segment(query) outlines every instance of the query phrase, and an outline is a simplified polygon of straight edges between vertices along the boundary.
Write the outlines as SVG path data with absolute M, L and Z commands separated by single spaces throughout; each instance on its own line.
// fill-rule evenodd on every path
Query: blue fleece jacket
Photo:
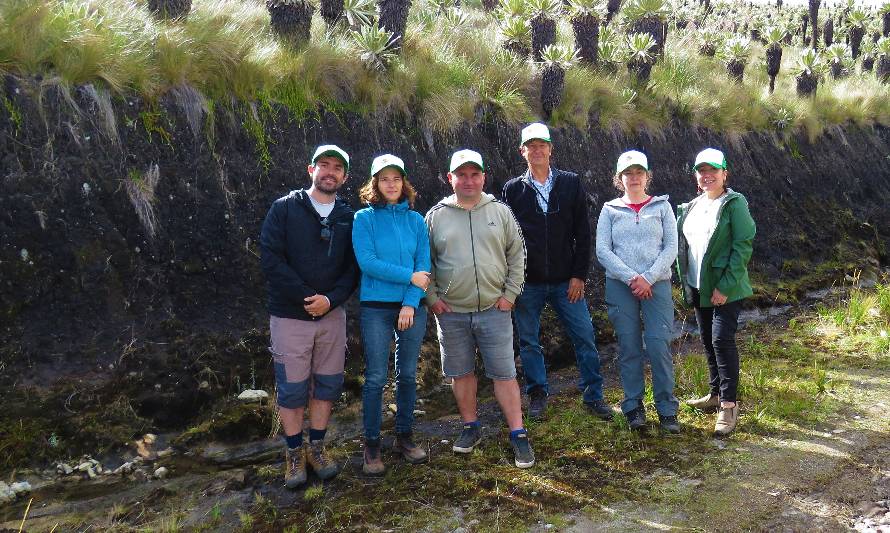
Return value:
M 360 301 L 397 302 L 417 308 L 425 292 L 409 282 L 413 273 L 419 271 L 430 272 L 430 250 L 428 233 L 423 217 L 409 208 L 407 201 L 392 205 L 374 205 L 356 212 L 353 227 L 353 243 L 356 259 L 361 270 Z

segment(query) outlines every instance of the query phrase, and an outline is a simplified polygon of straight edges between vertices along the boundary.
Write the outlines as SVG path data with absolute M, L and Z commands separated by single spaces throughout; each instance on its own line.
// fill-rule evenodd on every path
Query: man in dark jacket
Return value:
M 573 344 L 580 375 L 578 384 L 583 393 L 584 403 L 593 414 L 604 419 L 611 419 L 613 411 L 603 399 L 599 357 L 595 342 L 595 334 L 584 293 L 590 263 L 591 243 L 587 196 L 579 177 L 573 173 L 550 168 L 552 148 L 549 130 L 544 124 L 535 123 L 523 128 L 520 151 L 528 164 L 528 170 L 523 175 L 506 182 L 503 191 L 503 199 L 511 208 L 520 224 L 528 251 L 525 288 L 516 302 L 515 318 L 520 342 L 520 355 L 526 380 L 526 391 L 530 397 L 529 414 L 533 419 L 543 416 L 546 408 L 548 386 L 544 356 L 540 344 L 540 317 L 546 302 L 555 310 Z
M 336 464 L 325 453 L 324 438 L 333 403 L 339 398 L 343 383 L 346 340 L 346 317 L 343 305 L 357 286 L 358 272 L 351 240 L 354 213 L 351 207 L 335 194 L 348 177 L 349 158 L 346 152 L 334 145 L 324 145 L 317 148 L 308 169 L 312 182 L 311 188 L 293 191 L 274 202 L 265 219 L 260 240 L 262 268 L 267 280 L 270 318 L 270 350 L 273 355 L 279 413 L 287 444 L 285 482 L 290 489 L 306 482 L 306 462 L 324 480 L 337 474 Z M 303 412 L 309 404 L 310 428 L 308 445 L 303 445 Z

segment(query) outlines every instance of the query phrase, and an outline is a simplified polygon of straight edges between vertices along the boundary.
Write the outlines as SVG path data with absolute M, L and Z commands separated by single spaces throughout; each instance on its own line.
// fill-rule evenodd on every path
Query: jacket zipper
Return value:
M 476 261 L 475 251 L 474 236 L 472 220 L 472 212 L 470 209 L 468 212 L 469 221 L 469 225 L 471 240 L 471 251 L 473 259 L 473 263 L 475 279 L 476 283 L 477 295 L 477 311 L 481 312 L 481 294 L 479 286 L 478 273 Z

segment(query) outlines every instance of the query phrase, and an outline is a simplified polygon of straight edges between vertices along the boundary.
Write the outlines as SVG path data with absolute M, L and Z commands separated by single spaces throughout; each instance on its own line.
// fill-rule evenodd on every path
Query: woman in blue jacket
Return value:
M 411 464 L 427 462 L 427 453 L 412 440 L 413 415 L 416 398 L 416 367 L 428 318 L 423 299 L 429 281 L 430 255 L 428 232 L 422 216 L 412 209 L 416 192 L 407 180 L 403 160 L 387 153 L 375 158 L 371 167 L 371 178 L 360 190 L 360 200 L 369 206 L 356 212 L 353 227 L 353 244 L 356 258 L 361 271 L 360 298 L 361 304 L 360 323 L 366 365 L 363 392 L 363 419 L 365 438 L 363 473 L 370 475 L 382 475 L 385 469 L 380 455 L 383 388 L 387 380 L 391 341 L 395 339 L 396 344 L 394 360 L 396 388 L 395 449 Z

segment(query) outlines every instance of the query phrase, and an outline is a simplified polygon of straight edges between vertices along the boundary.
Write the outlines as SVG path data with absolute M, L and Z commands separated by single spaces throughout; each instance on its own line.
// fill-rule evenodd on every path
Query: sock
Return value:
M 510 435 L 510 439 L 512 440 L 516 440 L 520 434 L 526 433 L 526 431 L 524 427 L 516 430 L 511 431 Z
M 318 429 L 310 428 L 309 434 L 309 438 L 310 442 L 316 442 L 324 440 L 326 433 L 326 429 Z
M 470 426 L 478 429 L 481 425 L 478 419 L 477 421 L 469 422 L 464 422 L 464 426 Z
M 287 443 L 288 448 L 292 449 L 296 449 L 302 447 L 303 441 L 303 433 L 302 431 L 294 435 L 290 436 L 285 435 L 286 445 Z

